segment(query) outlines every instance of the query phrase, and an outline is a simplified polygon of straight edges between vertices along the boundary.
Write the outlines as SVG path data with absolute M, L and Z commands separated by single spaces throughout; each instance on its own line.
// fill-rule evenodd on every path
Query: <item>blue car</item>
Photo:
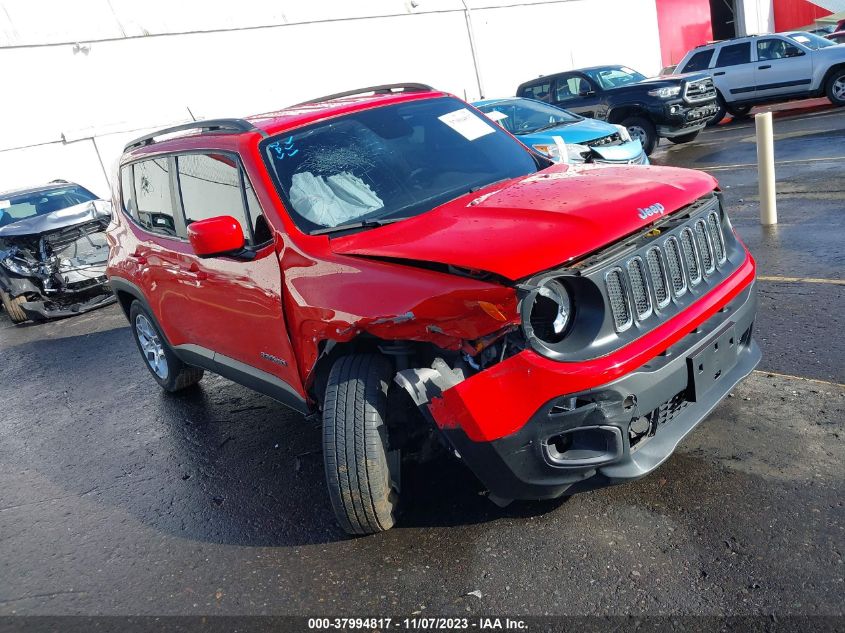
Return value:
M 575 163 L 629 164 L 648 165 L 649 161 L 639 140 L 632 140 L 626 128 L 593 119 L 585 118 L 546 103 L 526 98 L 485 99 L 472 104 L 528 146 L 558 162 Z

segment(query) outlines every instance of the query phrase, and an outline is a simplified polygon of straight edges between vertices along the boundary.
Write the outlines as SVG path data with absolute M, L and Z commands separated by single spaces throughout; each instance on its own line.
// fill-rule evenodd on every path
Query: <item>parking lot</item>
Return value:
M 198 388 L 177 397 L 163 393 L 150 378 L 133 343 L 125 317 L 117 305 L 71 319 L 17 327 L 0 315 L 0 614 L 292 614 L 382 615 L 500 613 L 540 615 L 697 614 L 726 615 L 776 614 L 843 615 L 845 497 L 845 361 L 845 183 L 845 110 L 824 109 L 775 119 L 780 225 L 760 227 L 753 120 L 707 129 L 689 146 L 660 145 L 652 162 L 706 169 L 720 180 L 735 228 L 757 258 L 761 306 L 754 333 L 765 355 L 759 368 L 681 445 L 675 455 L 655 473 L 637 483 L 545 503 L 517 503 L 501 510 L 488 501 L 471 475 L 456 462 L 440 461 L 413 469 L 402 481 L 414 502 L 393 531 L 351 540 L 336 527 L 324 481 L 319 428 L 270 399 L 208 373 Z

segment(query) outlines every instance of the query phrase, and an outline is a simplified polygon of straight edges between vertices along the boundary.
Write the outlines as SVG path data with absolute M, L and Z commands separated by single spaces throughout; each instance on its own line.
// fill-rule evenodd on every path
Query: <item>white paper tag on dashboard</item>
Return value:
M 438 119 L 470 141 L 495 132 L 495 129 L 481 118 L 465 108 L 439 116 Z
M 0 200 L 0 209 L 8 208 L 12 205 L 10 200 Z

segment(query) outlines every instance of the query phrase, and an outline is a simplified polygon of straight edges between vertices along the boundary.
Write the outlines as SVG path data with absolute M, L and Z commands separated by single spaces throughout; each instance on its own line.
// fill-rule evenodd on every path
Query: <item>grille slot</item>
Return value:
M 705 275 L 708 276 L 714 272 L 715 268 L 713 250 L 707 227 L 704 220 L 699 220 L 695 223 L 694 227 L 697 238 L 700 255 Z
M 662 308 L 669 303 L 671 298 L 663 259 L 659 247 L 653 247 L 647 252 L 646 259 L 649 271 L 651 282 L 658 308 Z
M 689 277 L 690 285 L 695 286 L 702 282 L 701 270 L 695 245 L 695 238 L 690 228 L 684 228 L 680 235 L 680 243 L 682 248 L 684 261 Z
M 611 311 L 613 317 L 615 328 L 618 332 L 622 332 L 628 329 L 632 324 L 632 317 L 625 288 L 625 284 L 622 268 L 613 268 L 607 273 L 605 278 Z
M 643 261 L 640 257 L 635 257 L 629 261 L 627 265 L 634 308 L 636 312 L 637 318 L 640 322 L 651 315 L 653 311 L 646 278 Z
M 718 215 L 715 211 L 709 214 L 707 218 L 707 222 L 712 245 L 713 243 L 715 257 L 718 264 L 724 263 L 726 259 L 726 253 L 723 233 Z
M 669 237 L 664 244 L 668 271 L 671 281 L 675 297 L 682 297 L 687 291 L 687 286 L 682 267 L 680 247 L 678 241 L 675 237 Z

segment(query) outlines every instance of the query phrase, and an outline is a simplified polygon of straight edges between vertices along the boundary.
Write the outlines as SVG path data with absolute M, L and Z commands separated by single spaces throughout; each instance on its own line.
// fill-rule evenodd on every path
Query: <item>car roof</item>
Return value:
M 55 181 L 48 184 L 4 191 L 0 193 L 0 198 L 8 198 L 16 196 L 31 194 L 65 188 L 69 186 L 80 186 L 76 183 L 63 181 Z
M 165 129 L 133 141 L 125 148 L 124 153 L 146 154 L 148 148 L 159 152 L 172 151 L 179 148 L 181 141 L 213 136 L 203 132 L 210 131 L 222 139 L 219 132 L 259 133 L 263 136 L 271 136 L 323 120 L 364 110 L 417 100 L 453 96 L 448 93 L 420 84 L 396 84 L 387 86 L 363 89 L 320 98 L 268 112 L 246 116 L 242 119 L 208 120 L 207 124 L 230 124 L 203 128 L 203 121 Z M 180 134 L 160 141 L 153 142 L 154 138 L 173 133 Z M 408 85 L 412 90 L 394 91 L 390 88 L 401 88 Z M 230 140 L 233 134 L 225 134 Z

